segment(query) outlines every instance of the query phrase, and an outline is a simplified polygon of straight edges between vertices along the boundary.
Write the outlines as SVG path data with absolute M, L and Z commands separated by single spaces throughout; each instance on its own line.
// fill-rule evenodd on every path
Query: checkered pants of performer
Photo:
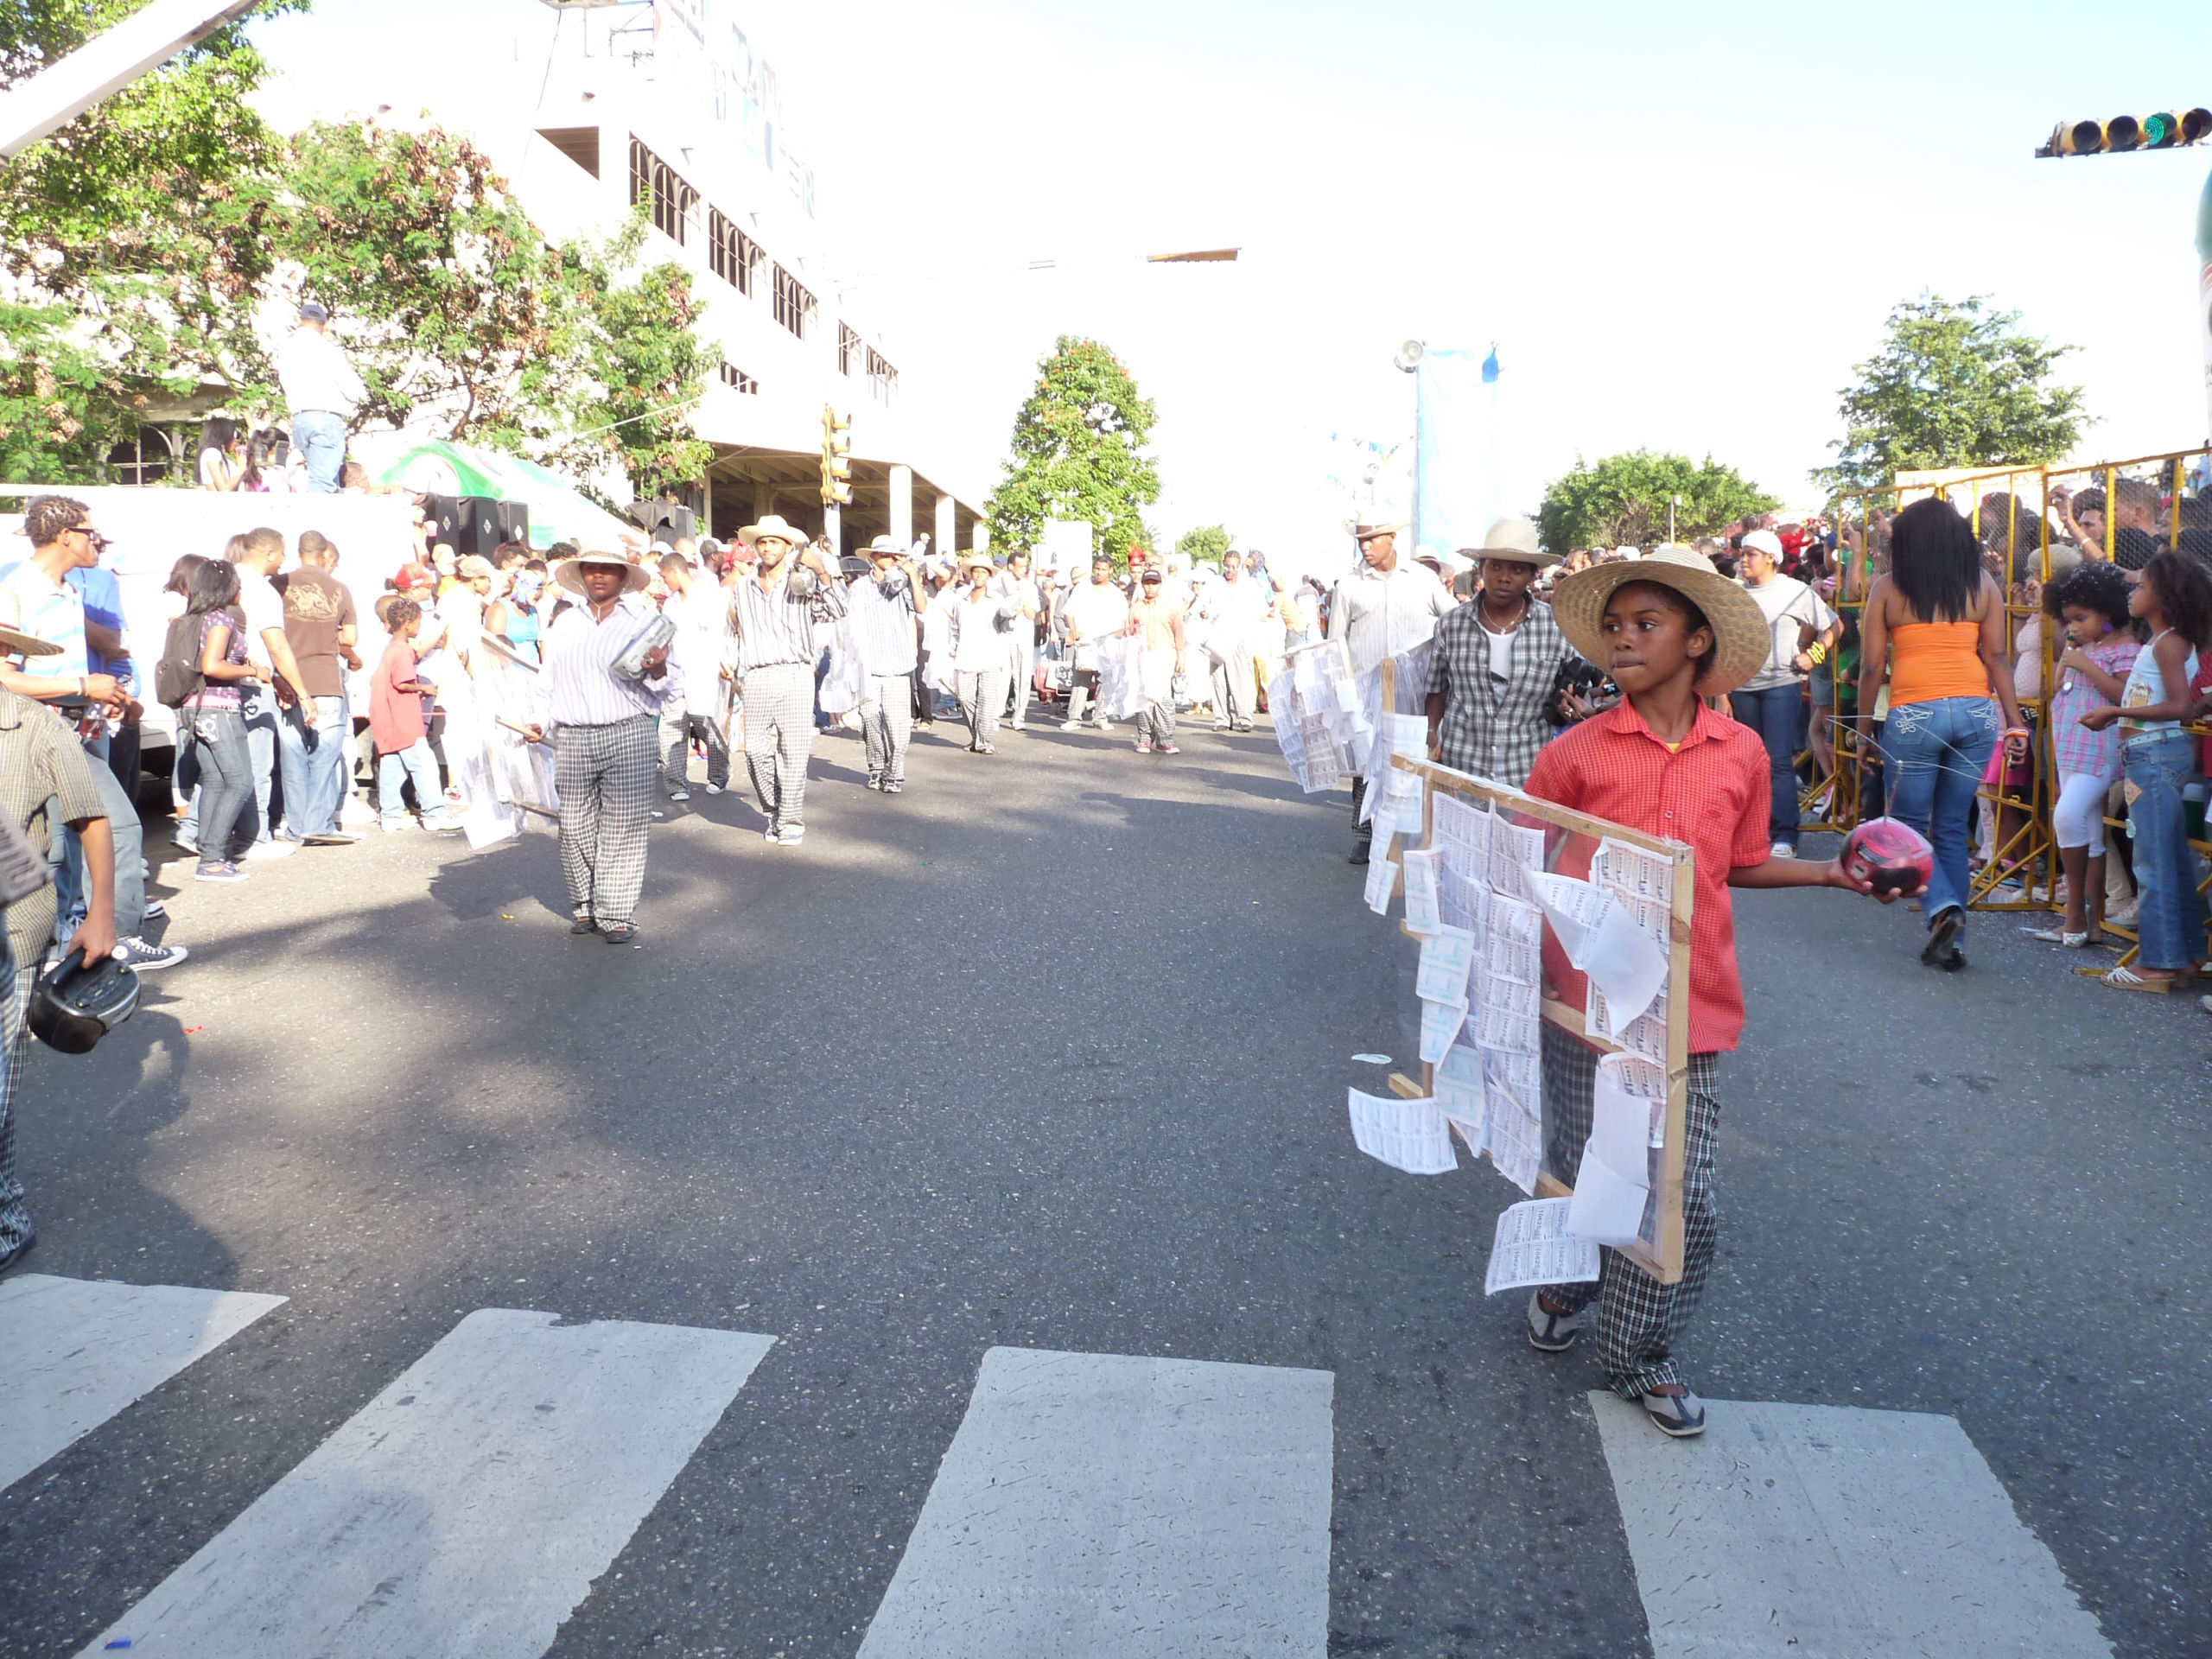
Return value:
M 1599 1281 L 1548 1287 L 1541 1293 L 1552 1307 L 1573 1313 L 1599 1302 L 1598 1339 L 1610 1387 L 1631 1401 L 1661 1384 L 1682 1382 L 1670 1353 L 1681 1323 L 1699 1301 L 1710 1270 L 1718 1230 L 1713 1191 L 1713 1143 L 1719 1109 L 1713 1090 L 1717 1055 L 1709 1052 L 1688 1056 L 1686 1141 L 1682 1197 L 1685 1229 L 1683 1275 L 1678 1285 L 1662 1286 L 1618 1250 L 1601 1249 L 1602 1272 Z M 1547 1167 L 1572 1185 L 1592 1124 L 1597 1052 L 1548 1023 L 1541 1032 Z
M 912 675 L 869 677 L 860 708 L 868 777 L 871 784 L 887 781 L 903 784 L 907 751 L 913 723 Z
M 645 876 L 649 826 L 659 763 L 655 716 L 644 714 L 610 724 L 561 726 L 554 732 L 562 862 L 575 918 L 592 918 L 605 928 L 630 923 Z
M 743 745 L 749 775 L 762 811 L 773 829 L 803 827 L 803 807 L 814 728 L 814 676 L 812 664 L 782 664 L 756 668 L 748 672 L 743 684 Z
M 712 717 L 712 703 L 694 709 L 680 696 L 668 699 L 658 721 L 659 740 L 663 751 L 664 781 L 668 791 L 688 790 L 690 749 L 694 739 L 703 741 L 708 752 L 708 782 L 726 789 L 730 779 L 730 760 L 720 728 Z
M 970 734 L 969 750 L 977 751 L 994 747 L 1001 715 L 1007 693 L 1009 674 L 1004 669 L 973 672 L 963 671 L 956 673 L 957 693 Z
M 0 954 L 0 995 L 6 1001 L 0 1012 L 0 1255 L 19 1248 L 33 1236 L 35 1229 L 24 1203 L 25 1192 L 16 1173 L 14 1146 L 14 1103 L 29 1039 L 23 1019 L 33 976 L 29 969 L 16 970 Z

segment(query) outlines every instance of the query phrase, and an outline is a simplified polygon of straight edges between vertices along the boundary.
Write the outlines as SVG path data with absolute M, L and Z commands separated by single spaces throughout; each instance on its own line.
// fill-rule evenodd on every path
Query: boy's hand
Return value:
M 89 914 L 72 935 L 64 951 L 83 951 L 82 960 L 88 965 L 99 963 L 112 956 L 117 940 L 111 916 L 96 920 Z
M 543 728 L 539 724 L 533 722 L 525 728 L 525 734 L 527 741 L 533 744 L 543 744 L 545 741 Z

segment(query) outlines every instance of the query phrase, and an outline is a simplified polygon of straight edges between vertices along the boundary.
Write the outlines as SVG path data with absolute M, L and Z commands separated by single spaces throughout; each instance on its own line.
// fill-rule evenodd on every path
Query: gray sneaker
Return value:
M 151 971 L 179 964 L 188 959 L 188 952 L 185 947 L 158 945 L 140 938 L 118 938 L 112 954 L 114 959 L 135 972 Z
M 1541 1291 L 1533 1291 L 1528 1305 L 1526 1316 L 1529 1344 L 1546 1353 L 1565 1352 L 1574 1346 L 1580 1336 L 1585 1313 L 1554 1313 L 1543 1303 Z
M 1643 1394 L 1640 1402 L 1656 1427 L 1674 1439 L 1700 1436 L 1706 1428 L 1706 1411 L 1700 1399 L 1682 1383 L 1668 1383 Z

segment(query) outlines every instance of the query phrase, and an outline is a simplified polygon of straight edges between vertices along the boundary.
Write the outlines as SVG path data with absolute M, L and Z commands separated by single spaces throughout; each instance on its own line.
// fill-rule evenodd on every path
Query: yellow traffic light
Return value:
M 2106 121 L 2061 122 L 2036 155 L 2043 158 L 2084 155 L 2124 153 L 2139 149 L 2162 149 L 2196 144 L 2212 136 L 2212 110 L 2196 106 L 2179 111 L 2159 111 L 2141 117 L 2123 114 Z
M 839 415 L 832 406 L 825 405 L 822 415 L 821 499 L 825 506 L 851 504 L 850 417 Z

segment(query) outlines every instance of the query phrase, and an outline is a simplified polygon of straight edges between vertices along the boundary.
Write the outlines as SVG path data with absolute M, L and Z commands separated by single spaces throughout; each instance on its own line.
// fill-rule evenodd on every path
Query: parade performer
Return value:
M 877 537 L 868 550 L 871 574 L 855 579 L 848 591 L 849 628 L 865 678 L 860 707 L 869 787 L 885 793 L 902 793 L 913 709 L 912 677 L 918 662 L 918 616 L 929 608 L 917 563 L 891 537 Z
M 1344 639 L 1354 676 L 1364 675 L 1388 658 L 1414 650 L 1432 638 L 1437 620 L 1452 609 L 1453 600 L 1434 575 L 1419 564 L 1398 560 L 1395 536 L 1406 526 L 1398 523 L 1357 525 L 1354 532 L 1362 556 L 1358 566 L 1337 583 L 1330 607 L 1326 637 Z M 1369 862 L 1373 824 L 1362 817 L 1367 779 L 1357 773 L 1352 779 L 1353 849 L 1348 861 L 1358 866 Z
M 553 741 L 560 805 L 559 848 L 571 902 L 573 934 L 597 932 L 610 944 L 628 944 L 638 933 L 632 918 L 645 874 L 648 829 L 660 758 L 657 737 L 660 709 L 681 687 L 664 645 L 643 653 L 641 673 L 634 679 L 621 672 L 621 660 L 658 613 L 641 596 L 648 585 L 647 574 L 616 555 L 594 552 L 561 564 L 555 580 L 582 601 L 564 610 L 544 633 L 531 741 Z
M 1689 994 L 1688 1116 L 1683 1177 L 1684 1261 L 1681 1282 L 1664 1286 L 1619 1251 L 1605 1249 L 1599 1281 L 1548 1287 L 1533 1294 L 1526 1311 L 1529 1342 L 1543 1352 L 1563 1352 L 1576 1344 L 1588 1306 L 1599 1303 L 1598 1344 L 1610 1387 L 1644 1408 L 1656 1427 L 1674 1437 L 1701 1433 L 1706 1413 L 1673 1359 L 1673 1344 L 1709 1275 L 1718 1228 L 1713 1197 L 1716 1057 L 1736 1047 L 1745 1020 L 1729 889 L 1821 886 L 1872 893 L 1872 883 L 1831 862 L 1773 858 L 1769 836 L 1770 768 L 1760 738 L 1700 700 L 1728 693 L 1759 671 L 1771 654 L 1771 632 L 1756 601 L 1689 549 L 1663 548 L 1638 561 L 1604 564 L 1562 579 L 1552 601 L 1556 621 L 1569 644 L 1608 671 L 1624 694 L 1621 702 L 1563 734 L 1541 753 L 1527 782 L 1528 794 L 1653 835 L 1688 842 L 1695 857 Z M 1548 1021 L 1542 1032 L 1546 1166 L 1571 1185 L 1592 1128 L 1597 1052 Z M 1544 979 L 1572 1006 L 1584 1002 L 1584 982 L 1547 933 Z
M 741 541 L 758 553 L 758 564 L 738 578 L 732 590 L 743 702 L 743 741 L 748 772 L 766 822 L 766 840 L 782 845 L 798 845 L 804 840 L 804 799 L 814 731 L 814 624 L 843 617 L 846 600 L 818 550 L 779 515 L 769 515 L 740 531 Z
M 1437 623 L 1426 703 L 1431 754 L 1447 766 L 1518 789 L 1555 728 L 1547 714 L 1564 669 L 1578 660 L 1546 607 L 1529 592 L 1539 570 L 1559 558 L 1540 549 L 1536 528 L 1524 518 L 1504 518 L 1491 525 L 1479 550 L 1482 588 L 1473 602 L 1453 608 Z

